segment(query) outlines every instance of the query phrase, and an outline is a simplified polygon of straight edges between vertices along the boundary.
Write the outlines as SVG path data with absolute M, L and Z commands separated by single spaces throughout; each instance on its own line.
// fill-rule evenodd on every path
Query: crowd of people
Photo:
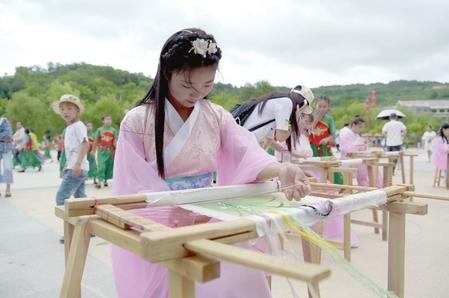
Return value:
M 61 179 L 66 174 L 66 170 L 71 167 L 66 156 L 70 154 L 70 151 L 66 149 L 70 142 L 69 138 L 65 138 L 66 128 L 61 132 L 53 137 L 49 130 L 45 131 L 41 143 L 33 128 L 23 126 L 21 121 L 16 122 L 16 128 L 14 132 L 9 121 L 6 117 L 0 117 L 0 159 L 1 163 L 0 182 L 6 184 L 5 197 L 11 197 L 11 185 L 13 182 L 13 174 L 14 170 L 21 173 L 31 170 L 41 171 L 46 162 L 58 161 Z M 106 187 L 113 176 L 113 164 L 115 148 L 118 135 L 118 131 L 112 124 L 112 119 L 110 115 L 104 115 L 102 119 L 104 124 L 95 131 L 91 122 L 89 121 L 82 125 L 87 126 L 88 138 L 88 148 L 87 157 L 89 166 L 86 170 L 86 179 L 92 179 L 97 188 Z M 76 196 L 78 197 L 85 196 L 84 192 Z M 51 155 L 56 150 L 56 156 Z

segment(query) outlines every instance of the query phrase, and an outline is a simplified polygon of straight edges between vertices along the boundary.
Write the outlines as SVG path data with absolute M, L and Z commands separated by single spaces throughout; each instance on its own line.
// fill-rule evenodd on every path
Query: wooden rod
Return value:
M 412 197 L 424 198 L 431 199 L 441 200 L 445 201 L 449 201 L 449 196 L 445 195 L 436 195 L 424 193 L 420 193 L 407 191 L 403 193 L 405 194 L 404 195 Z
M 188 250 L 211 258 L 215 258 L 242 265 L 279 275 L 310 283 L 315 283 L 324 279 L 330 276 L 330 270 L 322 266 L 297 261 L 289 259 L 285 259 L 250 250 L 245 249 L 234 246 L 230 246 L 213 241 L 202 239 L 188 242 L 184 245 Z

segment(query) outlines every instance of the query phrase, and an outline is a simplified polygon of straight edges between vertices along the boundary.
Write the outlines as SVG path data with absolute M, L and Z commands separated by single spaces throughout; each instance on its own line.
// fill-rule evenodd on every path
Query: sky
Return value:
M 178 30 L 189 27 L 198 27 L 214 35 L 223 53 L 217 80 L 238 86 L 263 80 L 277 86 L 294 86 L 300 84 L 312 87 L 360 83 L 388 82 L 401 79 L 449 82 L 449 1 L 378 0 L 374 1 L 356 0 L 297 0 L 223 0 L 219 1 L 193 0 L 168 0 L 162 1 L 120 0 L 0 0 L 0 75 L 14 73 L 15 67 L 38 65 L 44 67 L 50 62 L 66 64 L 78 62 L 109 66 L 154 77 L 161 48 L 168 37 Z

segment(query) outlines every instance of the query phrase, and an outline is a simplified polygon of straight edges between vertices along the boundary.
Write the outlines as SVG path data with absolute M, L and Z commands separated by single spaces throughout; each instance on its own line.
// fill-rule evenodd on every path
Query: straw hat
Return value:
M 314 99 L 314 96 L 310 88 L 306 87 L 307 86 L 298 85 L 291 90 L 290 93 L 295 93 L 300 95 L 307 101 L 306 105 L 300 108 L 301 112 L 306 114 L 310 114 L 313 112 L 313 108 L 311 106 Z
M 79 108 L 81 115 L 84 111 L 84 107 L 81 103 L 79 98 L 77 96 L 69 94 L 64 94 L 66 95 L 62 95 L 58 101 L 53 102 L 52 106 L 54 111 L 58 114 L 60 114 L 60 107 L 61 103 L 68 102 L 66 103 L 71 103 L 75 105 Z

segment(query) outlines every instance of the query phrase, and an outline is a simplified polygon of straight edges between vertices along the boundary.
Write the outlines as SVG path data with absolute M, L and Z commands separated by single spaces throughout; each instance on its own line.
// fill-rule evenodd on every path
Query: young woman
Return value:
M 432 162 L 435 167 L 440 170 L 446 172 L 446 176 L 448 170 L 447 165 L 447 161 L 449 149 L 449 123 L 444 123 L 440 129 L 437 137 L 433 139 L 432 146 Z
M 221 107 L 210 102 L 207 98 L 213 87 L 216 72 L 221 55 L 221 51 L 212 35 L 198 29 L 186 29 L 173 34 L 163 46 L 159 59 L 159 65 L 153 84 L 148 92 L 135 108 L 128 112 L 121 124 L 115 157 L 113 190 L 114 194 L 131 194 L 135 193 L 194 188 L 210 186 L 213 172 L 217 172 L 217 184 L 222 185 L 249 183 L 279 176 L 282 186 L 295 186 L 286 191 L 287 198 L 300 198 L 310 191 L 303 172 L 296 166 L 278 163 L 261 148 L 252 134 L 237 124 L 231 114 Z M 167 297 L 168 288 L 166 271 L 158 265 L 149 263 L 132 253 L 113 246 L 112 253 L 113 267 L 119 297 Z M 224 262 L 221 271 L 221 278 L 205 284 L 196 285 L 197 297 L 269 297 L 270 293 L 264 273 Z M 200 220 L 204 222 L 204 217 L 179 207 L 168 206 L 133 210 L 134 213 L 171 227 L 190 225 Z M 240 245 L 248 247 L 248 242 Z
M 255 106 L 248 118 L 242 126 L 246 128 L 256 136 L 257 141 L 265 147 L 269 147 L 279 151 L 283 151 L 283 145 L 285 141 L 289 151 L 292 152 L 292 144 L 295 144 L 299 135 L 298 119 L 299 115 L 312 113 L 311 104 L 313 100 L 313 94 L 311 90 L 304 86 L 298 85 L 292 89 L 289 93 L 272 93 L 265 95 L 253 100 Z

